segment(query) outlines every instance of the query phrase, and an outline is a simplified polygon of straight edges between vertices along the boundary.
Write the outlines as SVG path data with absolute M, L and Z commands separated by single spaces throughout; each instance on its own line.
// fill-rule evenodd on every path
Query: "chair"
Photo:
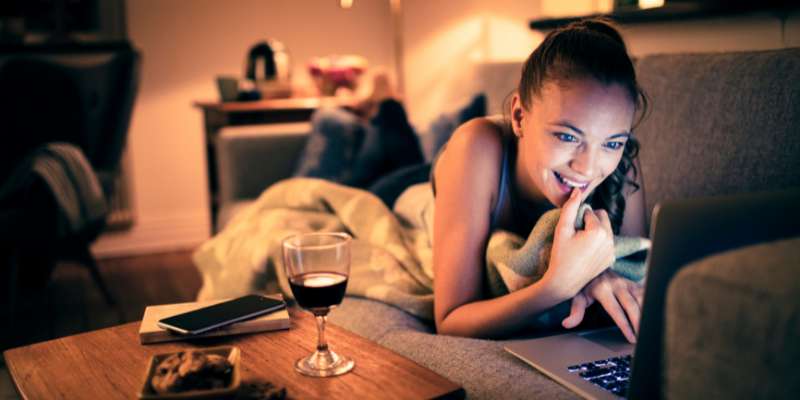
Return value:
M 26 46 L 17 45 L 0 47 L 0 138 L 4 143 L 0 148 L 0 183 L 8 182 L 11 175 L 21 164 L 29 161 L 31 152 L 49 143 L 60 142 L 70 143 L 81 150 L 99 180 L 105 198 L 109 198 L 125 144 L 133 105 L 138 86 L 139 54 L 127 41 L 89 45 L 69 44 Z M 84 225 L 81 230 L 64 236 L 55 231 L 63 218 L 47 184 L 42 179 L 32 179 L 13 193 L 0 194 L 0 255 L 8 286 L 5 313 L 12 319 L 21 279 L 25 276 L 37 275 L 38 280 L 47 279 L 57 260 L 76 261 L 86 266 L 109 304 L 116 303 L 103 281 L 89 247 L 105 227 L 105 215 Z

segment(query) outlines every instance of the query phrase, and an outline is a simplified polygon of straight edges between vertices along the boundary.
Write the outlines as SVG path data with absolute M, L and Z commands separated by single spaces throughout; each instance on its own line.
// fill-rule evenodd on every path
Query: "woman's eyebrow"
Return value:
M 610 136 L 606 139 L 609 140 L 624 137 L 624 138 L 628 138 L 632 135 L 628 132 L 622 132 Z
M 566 121 L 557 121 L 550 124 L 552 125 L 559 126 L 567 128 L 583 136 L 584 132 L 576 127 L 570 123 Z M 630 132 L 619 132 L 621 133 L 614 134 L 608 137 L 607 140 L 615 139 L 621 137 L 628 138 L 631 136 Z
M 577 133 L 584 136 L 584 132 L 576 127 L 570 123 L 566 121 L 554 121 L 556 122 L 551 122 L 551 125 L 554 125 L 564 127 L 572 130 Z

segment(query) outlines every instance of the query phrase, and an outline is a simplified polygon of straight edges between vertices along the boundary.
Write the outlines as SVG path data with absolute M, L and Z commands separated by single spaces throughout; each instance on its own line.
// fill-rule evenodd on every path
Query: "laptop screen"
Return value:
M 708 255 L 748 245 L 791 237 L 800 234 L 800 207 L 800 188 L 786 191 L 662 202 L 654 210 L 652 232 L 653 246 L 647 261 L 648 271 L 640 330 L 637 342 L 628 397 L 632 399 L 659 399 L 662 393 L 662 356 L 666 293 L 671 279 L 685 265 Z

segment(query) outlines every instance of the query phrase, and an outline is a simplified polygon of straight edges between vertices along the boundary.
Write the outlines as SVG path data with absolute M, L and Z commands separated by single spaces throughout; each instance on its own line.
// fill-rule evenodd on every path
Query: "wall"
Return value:
M 459 2 L 459 7 L 453 7 L 448 1 L 406 0 L 403 4 L 403 36 L 405 48 L 404 66 L 406 78 L 407 105 L 414 125 L 424 134 L 431 120 L 441 113 L 451 111 L 466 102 L 469 88 L 480 86 L 480 82 L 470 82 L 481 78 L 469 74 L 473 63 L 521 63 L 543 38 L 543 33 L 530 31 L 527 27 L 529 19 L 544 16 L 555 17 L 604 11 L 610 4 L 604 0 L 584 0 L 573 2 L 554 0 L 499 0 L 488 2 L 475 0 Z M 767 12 L 741 17 L 715 18 L 702 20 L 629 25 L 623 27 L 622 32 L 633 55 L 638 56 L 655 53 L 771 49 L 800 45 L 800 13 L 793 14 L 785 22 Z
M 784 27 L 781 20 L 768 13 L 757 13 L 751 15 L 688 21 L 630 25 L 625 27 L 623 33 L 628 43 L 631 53 L 638 56 L 657 53 L 720 51 L 735 51 L 773 49 L 791 46 L 790 37 L 784 37 Z
M 469 78 L 468 64 L 477 62 L 524 59 L 533 47 L 542 40 L 543 34 L 529 30 L 527 24 L 528 19 L 541 14 L 541 1 L 507 0 L 484 1 L 478 0 L 460 0 L 457 7 L 450 2 L 431 0 L 405 0 L 403 4 L 403 35 L 406 102 L 412 122 L 421 133 L 425 131 L 431 119 L 443 112 L 451 111 L 468 100 L 452 89 Z
M 127 0 L 126 5 L 128 35 L 143 56 L 140 90 L 131 122 L 128 147 L 132 170 L 136 224 L 131 231 L 104 235 L 94 244 L 93 251 L 99 257 L 141 253 L 193 247 L 209 237 L 210 223 L 204 136 L 201 113 L 191 105 L 194 100 L 217 100 L 214 76 L 220 74 L 242 75 L 244 57 L 251 44 L 271 36 L 284 42 L 292 55 L 294 78 L 301 84 L 306 79 L 305 64 L 312 56 L 352 53 L 362 54 L 374 65 L 393 66 L 389 1 L 355 1 L 353 8 L 343 11 L 334 0 L 230 0 Z
M 131 231 L 103 236 L 92 249 L 99 256 L 122 255 L 194 247 L 210 235 L 204 140 L 201 113 L 190 105 L 196 100 L 217 98 L 213 77 L 219 74 L 241 75 L 243 57 L 249 46 L 263 37 L 277 37 L 289 47 L 295 63 L 294 77 L 302 82 L 305 62 L 312 56 L 335 53 L 360 53 L 376 65 L 394 66 L 389 1 L 357 0 L 351 10 L 339 9 L 335 0 L 128 0 L 126 12 L 129 37 L 144 54 L 141 87 L 131 124 L 129 148 L 133 177 L 137 223 Z M 442 0 L 404 0 L 402 4 L 403 65 L 405 72 L 405 100 L 413 123 L 423 134 L 432 118 L 467 101 L 465 80 L 472 64 L 486 62 L 520 63 L 542 39 L 544 34 L 527 29 L 529 19 L 544 15 L 558 16 L 607 8 L 608 0 L 565 2 L 558 0 L 462 0 L 456 3 Z M 671 23 L 625 26 L 623 32 L 634 56 L 660 52 L 765 49 L 800 45 L 800 17 L 795 14 L 784 23 L 769 14 L 751 16 Z

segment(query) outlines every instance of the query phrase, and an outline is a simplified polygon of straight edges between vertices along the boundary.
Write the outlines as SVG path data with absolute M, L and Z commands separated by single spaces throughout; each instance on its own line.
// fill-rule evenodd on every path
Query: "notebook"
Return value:
M 217 329 L 200 334 L 187 337 L 168 331 L 157 326 L 157 322 L 161 319 L 215 304 L 228 299 L 199 302 L 192 302 L 150 306 L 146 307 L 140 326 L 139 333 L 140 343 L 145 344 L 188 339 L 189 338 L 214 337 L 276 330 L 289 329 L 291 322 L 287 308 L 255 318 L 239 322 Z M 282 295 L 276 294 L 267 296 L 282 300 Z

